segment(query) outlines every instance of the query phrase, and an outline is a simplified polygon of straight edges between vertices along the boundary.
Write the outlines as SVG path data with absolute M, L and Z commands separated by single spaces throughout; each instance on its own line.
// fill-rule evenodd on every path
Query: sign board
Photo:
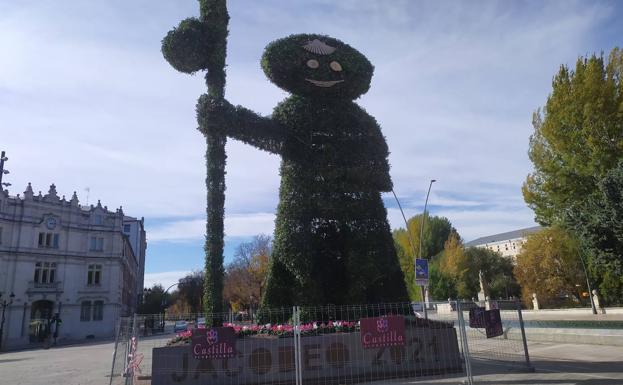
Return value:
M 429 278 L 429 271 L 428 260 L 424 259 L 415 259 L 415 273 L 416 285 L 423 286 L 427 286 Z
M 442 328 L 414 327 L 405 323 L 405 345 L 363 349 L 359 332 L 320 335 L 301 338 L 298 351 L 300 374 L 304 384 L 339 384 L 378 380 L 385 384 L 388 378 L 437 375 L 441 373 L 463 373 L 464 362 L 459 348 L 456 328 Z M 294 338 L 279 338 L 254 336 L 236 339 L 237 354 L 234 358 L 222 359 L 194 359 L 191 344 L 154 348 L 151 363 L 151 385 L 241 385 L 294 384 L 297 371 L 295 363 L 297 354 L 294 345 Z
M 364 349 L 393 346 L 405 346 L 405 320 L 403 316 L 384 316 L 382 317 L 364 318 L 360 319 L 361 342 Z
M 503 335 L 503 328 L 501 320 L 500 311 L 499 309 L 493 309 L 491 310 L 486 310 L 484 313 L 485 329 L 487 338 L 491 338 Z
M 232 358 L 236 356 L 236 337 L 234 329 L 230 327 L 217 327 L 213 328 L 201 328 L 193 329 L 192 334 L 192 351 L 194 359 L 221 359 Z
M 474 328 L 485 328 L 485 321 L 484 317 L 485 309 L 484 307 L 475 307 L 470 309 L 469 314 L 469 327 Z

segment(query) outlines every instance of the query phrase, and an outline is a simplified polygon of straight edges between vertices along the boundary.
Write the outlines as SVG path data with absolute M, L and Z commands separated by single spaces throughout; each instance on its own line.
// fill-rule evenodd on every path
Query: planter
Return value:
M 311 384 L 322 383 L 332 383 L 361 382 L 392 378 L 430 375 L 462 372 L 462 361 L 454 327 L 440 328 L 417 327 L 406 329 L 406 342 L 404 346 L 397 346 L 363 349 L 359 332 L 326 334 L 301 338 L 300 356 L 303 382 Z M 260 338 L 249 337 L 236 340 L 237 357 L 227 359 L 194 359 L 189 345 L 154 348 L 152 362 L 152 385 L 194 384 L 198 385 L 208 383 L 216 385 L 236 383 L 241 384 L 289 384 L 295 382 L 295 351 L 293 338 Z

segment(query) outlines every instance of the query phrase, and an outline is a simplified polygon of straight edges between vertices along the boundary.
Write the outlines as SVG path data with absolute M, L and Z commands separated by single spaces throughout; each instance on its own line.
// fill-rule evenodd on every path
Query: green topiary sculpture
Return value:
M 162 42 L 162 52 L 166 60 L 178 71 L 191 74 L 200 70 L 206 70 L 207 96 L 218 100 L 224 97 L 225 75 L 226 40 L 228 32 L 227 27 L 229 18 L 225 0 L 199 0 L 200 8 L 200 19 L 191 18 L 183 20 L 178 27 L 169 32 Z M 223 132 L 215 129 L 208 133 L 204 125 L 199 128 L 205 133 L 207 149 L 206 154 L 207 174 L 206 178 L 207 194 L 207 216 L 205 249 L 206 257 L 205 264 L 204 309 L 206 313 L 214 315 L 208 320 L 212 326 L 218 326 L 223 322 L 219 316 L 223 309 L 223 247 L 225 172 L 226 155 L 225 150 L 226 137 Z
M 277 106 L 271 117 L 263 117 L 241 106 L 234 106 L 218 96 L 204 95 L 199 99 L 197 111 L 200 128 L 206 134 L 226 135 L 282 157 L 280 199 L 277 213 L 273 252 L 266 290 L 262 303 L 264 307 L 297 305 L 356 304 L 389 301 L 406 301 L 408 297 L 380 193 L 392 189 L 387 159 L 388 149 L 378 123 L 353 101 L 369 89 L 373 66 L 361 53 L 339 40 L 323 35 L 299 34 L 278 40 L 268 45 L 262 59 L 262 68 L 272 83 L 293 94 Z

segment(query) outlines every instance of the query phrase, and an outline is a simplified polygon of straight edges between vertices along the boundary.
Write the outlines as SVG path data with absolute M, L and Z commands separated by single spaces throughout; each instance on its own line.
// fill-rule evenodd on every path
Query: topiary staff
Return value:
M 191 74 L 201 70 L 208 70 L 205 77 L 208 92 L 200 97 L 199 104 L 203 99 L 220 100 L 224 98 L 226 45 L 228 32 L 227 28 L 229 17 L 226 6 L 226 0 L 200 0 L 200 17 L 185 19 L 175 28 L 169 32 L 162 42 L 162 52 L 166 60 L 178 71 Z M 206 120 L 198 115 L 199 130 L 205 135 L 207 144 L 206 157 L 207 215 L 205 249 L 206 256 L 205 269 L 204 306 L 205 312 L 213 314 L 223 312 L 223 259 L 225 170 L 226 156 L 225 151 L 226 137 L 222 127 L 208 131 Z M 222 321 L 214 315 L 211 320 L 212 326 L 219 326 Z

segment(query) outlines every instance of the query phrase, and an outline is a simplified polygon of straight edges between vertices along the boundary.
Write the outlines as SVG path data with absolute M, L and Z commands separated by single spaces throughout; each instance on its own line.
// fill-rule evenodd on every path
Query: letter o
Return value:
M 272 356 L 270 351 L 264 348 L 259 348 L 254 350 L 249 357 L 249 367 L 257 374 L 265 374 L 269 372 L 272 368 Z

